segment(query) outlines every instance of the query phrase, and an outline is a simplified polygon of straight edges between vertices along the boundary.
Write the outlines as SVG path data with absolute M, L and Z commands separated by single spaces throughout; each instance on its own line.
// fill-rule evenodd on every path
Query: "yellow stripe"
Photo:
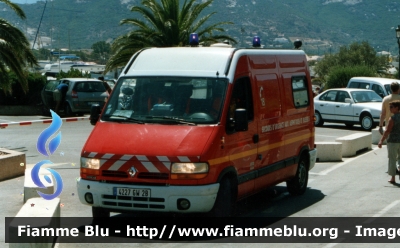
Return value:
M 257 153 L 257 149 L 253 149 L 251 150 L 233 154 L 231 155 L 209 160 L 209 164 L 212 165 L 218 164 L 250 156 L 258 153 L 263 152 L 283 146 L 291 144 L 296 142 L 299 141 L 308 139 L 314 135 L 313 133 L 310 133 L 302 135 L 292 138 L 282 141 L 260 147 Z

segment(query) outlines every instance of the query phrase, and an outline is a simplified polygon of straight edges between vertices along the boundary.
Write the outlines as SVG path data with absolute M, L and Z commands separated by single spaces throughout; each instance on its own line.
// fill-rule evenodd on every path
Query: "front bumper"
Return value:
M 219 183 L 207 185 L 193 186 L 159 186 L 133 185 L 110 183 L 102 183 L 102 182 L 86 180 L 79 178 L 77 184 L 79 199 L 82 203 L 87 205 L 109 209 L 114 212 L 137 211 L 177 212 L 185 213 L 204 212 L 208 212 L 213 208 L 219 188 Z M 147 198 L 126 196 L 120 196 L 114 195 L 114 189 L 115 187 L 142 189 L 151 189 L 151 197 Z M 189 200 L 190 204 L 190 208 L 186 210 L 182 210 L 178 209 L 178 199 L 183 199 L 181 198 Z M 91 193 L 93 197 L 93 204 L 89 204 L 85 199 L 85 193 Z

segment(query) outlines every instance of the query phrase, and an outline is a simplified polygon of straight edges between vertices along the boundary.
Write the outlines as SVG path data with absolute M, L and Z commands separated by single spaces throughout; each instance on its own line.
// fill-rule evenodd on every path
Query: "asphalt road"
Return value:
M 309 180 L 309 188 L 303 196 L 293 197 L 288 194 L 284 183 L 260 193 L 238 203 L 237 208 L 237 216 L 252 217 L 400 217 L 400 201 L 398 197 L 400 184 L 389 184 L 387 172 L 387 148 L 379 149 L 374 145 L 372 150 L 351 158 L 344 158 L 342 162 L 326 163 L 318 163 L 310 173 Z M 91 209 L 79 202 L 76 189 L 76 179 L 79 175 L 79 160 L 81 150 L 93 127 L 88 121 L 77 121 L 79 122 L 63 123 L 61 128 L 62 136 L 61 144 L 55 153 L 48 158 L 40 154 L 36 149 L 37 136 L 48 126 L 44 124 L 39 124 L 28 126 L 17 126 L 0 129 L 0 147 L 25 152 L 28 164 L 34 164 L 43 159 L 49 159 L 56 164 L 52 167 L 61 174 L 64 184 L 64 189 L 60 196 L 62 205 L 61 212 L 61 217 L 91 217 Z M 20 177 L 0 182 L 0 188 L 3 196 L 0 205 L 0 216 L 4 223 L 4 217 L 15 216 L 23 204 L 23 198 L 22 194 L 24 177 Z M 358 132 L 363 132 L 359 126 L 348 129 L 343 125 L 326 123 L 324 127 L 316 128 L 316 141 L 333 141 L 338 137 Z M 289 244 L 295 247 L 359 247 L 376 247 L 376 245 L 356 244 L 343 244 L 339 242 L 330 244 Z M 57 244 L 56 247 L 109 247 L 111 244 Z M 14 117 L 0 116 L 0 122 L 24 120 L 36 120 L 44 117 Z M 144 244 L 119 244 L 114 246 L 123 247 L 144 246 Z M 188 244 L 164 244 L 163 246 L 181 247 Z M 267 246 L 280 247 L 287 246 L 287 244 L 270 244 Z M 240 245 L 219 244 L 218 247 L 231 246 L 238 246 Z M 4 234 L 4 225 L 0 224 L 0 233 Z M 4 236 L 0 235 L 0 247 L 4 242 Z M 394 245 L 384 244 L 380 247 L 394 247 Z M 145 244 L 145 246 L 155 247 L 159 245 Z M 190 244 L 191 248 L 202 244 Z M 262 247 L 261 243 L 252 245 L 253 246 Z

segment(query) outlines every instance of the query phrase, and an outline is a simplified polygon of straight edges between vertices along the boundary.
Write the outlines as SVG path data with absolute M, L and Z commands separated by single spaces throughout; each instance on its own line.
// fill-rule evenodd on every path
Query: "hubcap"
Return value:
M 368 117 L 364 117 L 362 120 L 362 125 L 365 129 L 369 129 L 372 125 L 372 123 L 371 119 L 367 116 Z

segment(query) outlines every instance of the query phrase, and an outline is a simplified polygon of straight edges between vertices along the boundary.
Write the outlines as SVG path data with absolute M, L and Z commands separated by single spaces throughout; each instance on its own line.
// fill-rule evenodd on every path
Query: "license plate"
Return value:
M 149 189 L 143 189 L 125 188 L 114 188 L 114 195 L 120 196 L 124 196 L 141 197 L 147 197 L 145 198 L 151 197 L 151 190 Z
M 99 104 L 99 102 L 88 102 L 89 107 L 90 106 L 95 104 Z

